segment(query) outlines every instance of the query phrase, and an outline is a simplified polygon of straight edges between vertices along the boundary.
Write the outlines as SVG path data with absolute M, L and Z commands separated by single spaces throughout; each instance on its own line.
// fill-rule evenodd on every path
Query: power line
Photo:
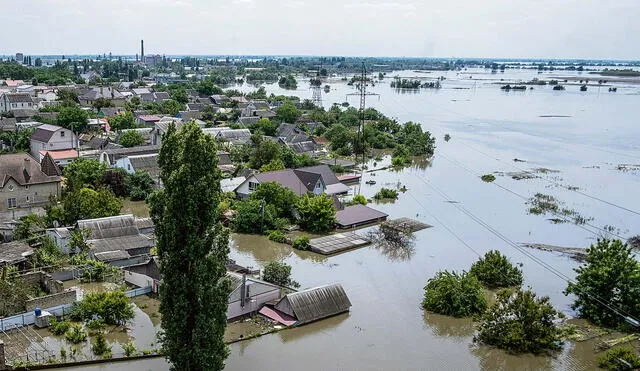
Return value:
M 453 204 L 453 206 L 466 215 L 478 224 L 500 239 L 550 272 L 570 284 L 576 284 L 573 280 L 555 268 L 524 249 L 477 216 L 476 216 L 467 209 L 457 204 Z M 613 307 L 603 299 L 584 290 L 582 290 L 588 297 L 607 308 L 616 314 L 622 316 L 628 323 L 640 323 L 637 319 L 622 310 L 619 310 Z M 418 175 L 415 175 L 422 181 L 446 200 L 451 199 L 444 192 L 427 180 Z

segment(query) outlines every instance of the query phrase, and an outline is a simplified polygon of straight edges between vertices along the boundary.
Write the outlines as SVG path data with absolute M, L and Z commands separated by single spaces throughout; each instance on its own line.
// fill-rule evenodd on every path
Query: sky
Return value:
M 0 26 L 3 32 L 0 54 L 22 52 L 26 54 L 134 54 L 139 52 L 140 39 L 145 39 L 145 54 L 246 55 L 308 55 L 349 56 L 528 58 L 640 59 L 640 1 L 632 0 L 303 0 L 1 0 L 4 11 L 0 12 Z

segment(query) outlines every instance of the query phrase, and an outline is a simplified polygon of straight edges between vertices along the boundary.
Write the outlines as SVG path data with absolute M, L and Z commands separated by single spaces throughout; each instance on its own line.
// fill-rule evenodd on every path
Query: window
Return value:
M 253 182 L 249 182 L 249 189 L 250 191 L 254 191 L 258 188 L 259 184 L 260 183 Z
M 61 137 L 64 137 L 65 136 L 65 132 L 63 131 L 61 131 L 60 134 Z
M 31 200 L 30 196 L 27 195 L 26 197 L 26 201 L 27 203 L 31 202 Z
M 8 205 L 8 209 L 13 209 L 17 207 L 17 203 L 16 198 L 8 198 L 7 201 Z
M 11 183 L 8 187 L 9 191 L 13 191 L 14 189 L 14 187 Z

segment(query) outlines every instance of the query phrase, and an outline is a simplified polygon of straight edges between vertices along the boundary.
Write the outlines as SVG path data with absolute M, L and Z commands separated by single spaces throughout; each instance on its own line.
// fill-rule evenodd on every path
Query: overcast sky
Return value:
M 0 17 L 0 26 L 3 32 L 0 54 L 23 52 L 29 54 L 79 54 L 94 53 L 133 54 L 139 52 L 139 39 L 145 39 L 145 54 L 213 54 L 393 56 L 444 57 L 506 57 L 640 59 L 640 0 L 299 0 L 1 0 L 3 7 Z

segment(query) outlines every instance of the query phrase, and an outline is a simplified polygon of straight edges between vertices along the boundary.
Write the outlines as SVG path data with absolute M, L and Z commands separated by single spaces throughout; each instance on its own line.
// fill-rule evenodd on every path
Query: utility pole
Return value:
M 374 95 L 379 97 L 379 94 L 375 93 L 367 92 L 366 88 L 367 84 L 367 72 L 365 63 L 363 60 L 360 78 L 360 82 L 356 85 L 359 90 L 359 93 L 353 93 L 347 94 L 347 98 L 351 95 L 359 95 L 360 99 L 359 113 L 360 115 L 360 121 L 356 137 L 355 150 L 354 152 L 356 163 L 358 158 L 358 151 L 362 151 L 362 169 L 361 180 L 364 172 L 364 168 L 366 161 L 366 154 L 364 134 L 366 102 L 366 96 L 372 96 Z

